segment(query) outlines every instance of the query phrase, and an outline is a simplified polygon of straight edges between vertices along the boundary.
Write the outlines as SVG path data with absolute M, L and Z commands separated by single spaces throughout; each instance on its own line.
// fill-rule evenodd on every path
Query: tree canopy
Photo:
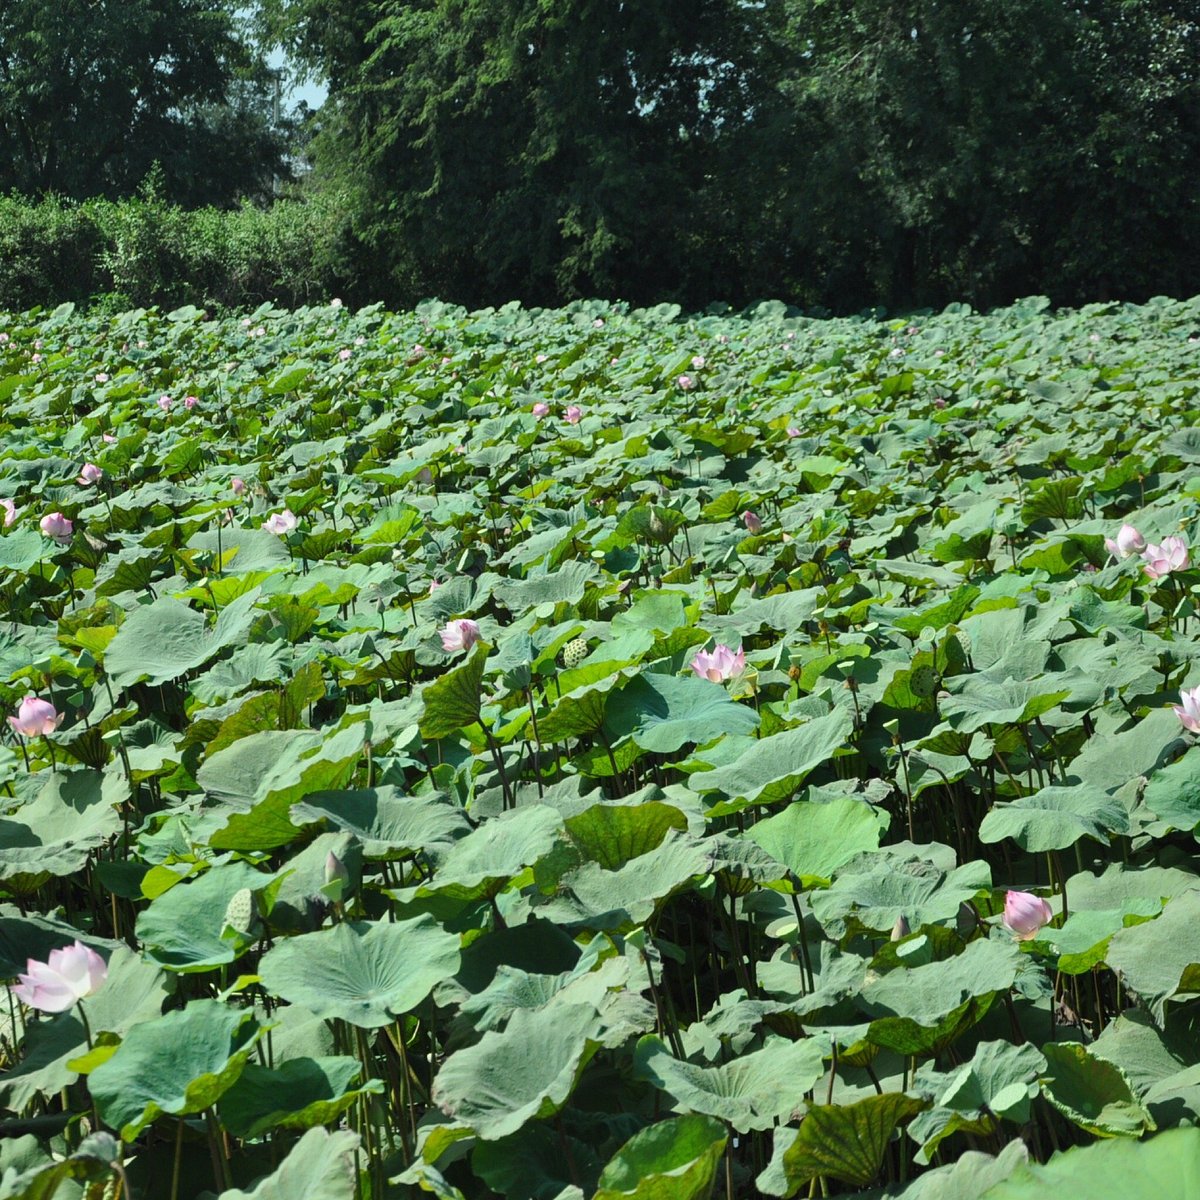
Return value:
M 167 194 L 182 204 L 224 203 L 266 191 L 282 164 L 283 142 L 270 125 L 264 102 L 269 82 L 262 65 L 239 35 L 230 6 L 217 0 L 6 0 L 0 7 L 0 189 L 78 198 L 132 195 L 157 162 Z

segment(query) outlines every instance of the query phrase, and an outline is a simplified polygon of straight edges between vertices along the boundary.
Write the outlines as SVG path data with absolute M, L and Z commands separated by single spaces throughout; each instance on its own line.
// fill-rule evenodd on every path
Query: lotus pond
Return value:
M 1068 1193 L 1172 1200 L 1200 1195 L 1200 747 L 1200 563 L 1200 300 L 1056 312 L 1034 299 L 983 317 L 963 308 L 904 320 L 808 320 L 772 303 L 745 315 L 584 304 L 556 312 L 315 308 L 212 319 L 197 310 L 5 315 L 0 322 L 0 774 L 0 972 L 9 985 L 0 1021 L 0 1197 L 525 1200 L 670 1200 L 841 1195 L 1004 1200 Z

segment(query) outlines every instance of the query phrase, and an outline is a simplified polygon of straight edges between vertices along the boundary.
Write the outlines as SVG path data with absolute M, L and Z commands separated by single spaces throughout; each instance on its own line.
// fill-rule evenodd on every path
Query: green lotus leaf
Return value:
M 656 1123 L 640 1131 L 622 1146 L 601 1173 L 593 1200 L 704 1200 L 710 1193 L 715 1175 L 728 1135 L 722 1122 L 711 1117 L 695 1114 L 688 1114 Z
M 783 811 L 754 824 L 746 834 L 786 867 L 805 886 L 828 883 L 836 869 L 857 855 L 877 849 L 887 823 L 887 813 L 873 808 L 863 800 L 847 797 L 824 802 L 804 801 L 791 804 Z
M 669 1094 L 681 1111 L 709 1115 L 724 1120 L 740 1132 L 766 1129 L 804 1106 L 804 1095 L 824 1073 L 825 1047 L 815 1039 L 807 1038 L 793 1042 L 772 1038 L 765 1047 L 715 1067 L 704 1067 L 676 1058 L 661 1039 L 653 1035 L 640 1039 L 633 1059 L 636 1074 Z
M 114 1054 L 89 1074 L 88 1088 L 104 1123 L 119 1130 L 124 1141 L 132 1141 L 145 1127 L 164 1114 L 179 1116 L 201 1112 L 213 1104 L 235 1083 L 263 1031 L 250 1011 L 231 1007 L 214 1000 L 194 1000 L 185 1008 L 132 1026 Z
M 344 1130 L 330 1132 L 322 1128 L 314 1128 L 307 1131 L 276 1170 L 261 1180 L 251 1190 L 232 1189 L 221 1192 L 219 1200 L 354 1200 L 358 1193 L 357 1183 L 359 1160 L 356 1152 L 359 1145 L 358 1135 Z
M 383 1027 L 424 1000 L 436 984 L 457 971 L 460 962 L 459 937 L 439 927 L 431 916 L 419 916 L 411 920 L 343 923 L 331 929 L 288 938 L 263 956 L 258 968 L 265 989 L 326 1019 L 338 1018 L 364 1029 Z
M 228 647 L 243 644 L 255 618 L 254 607 L 259 595 L 256 589 L 236 599 L 222 610 L 210 631 L 206 615 L 169 598 L 161 598 L 131 611 L 105 652 L 105 668 L 115 686 L 123 687 L 142 680 L 152 684 L 161 684 L 175 679 L 203 665 Z

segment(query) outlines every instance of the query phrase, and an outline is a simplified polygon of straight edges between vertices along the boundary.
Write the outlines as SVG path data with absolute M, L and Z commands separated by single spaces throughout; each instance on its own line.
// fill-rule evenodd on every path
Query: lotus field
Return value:
M 0 1035 L 0 1198 L 570 1200 L 847 1196 L 1011 1200 L 1055 1194 L 1169 1200 L 1200 1196 L 1200 300 L 1056 312 L 1037 299 L 982 317 L 963 308 L 905 320 L 806 320 L 773 303 L 742 315 L 585 304 L 559 311 L 315 307 L 212 319 L 199 311 L 37 312 L 0 319 L 0 789 L 0 971 L 7 983 Z

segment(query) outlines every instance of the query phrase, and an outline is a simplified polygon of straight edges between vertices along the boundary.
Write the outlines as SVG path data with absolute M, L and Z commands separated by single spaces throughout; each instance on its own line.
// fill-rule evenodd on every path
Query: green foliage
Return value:
M 560 311 L 311 307 L 211 317 L 197 308 L 6 313 L 0 323 L 0 501 L 0 596 L 0 905 L 0 965 L 13 989 L 0 1032 L 0 1197 L 97 1196 L 126 1174 L 122 1195 L 305 1197 L 400 1196 L 703 1200 L 710 1192 L 983 1198 L 1135 1172 L 1170 1196 L 1160 1160 L 1200 1118 L 1200 899 L 1193 705 L 1200 566 L 1153 577 L 1149 560 L 1105 546 L 1127 521 L 1151 541 L 1199 536 L 1200 489 L 1189 432 L 1200 428 L 1200 300 L 1053 312 L 1034 301 L 982 318 L 956 310 L 909 322 L 798 319 L 767 305 L 751 318 L 582 303 Z M 466 651 L 444 651 L 450 621 L 479 627 Z

